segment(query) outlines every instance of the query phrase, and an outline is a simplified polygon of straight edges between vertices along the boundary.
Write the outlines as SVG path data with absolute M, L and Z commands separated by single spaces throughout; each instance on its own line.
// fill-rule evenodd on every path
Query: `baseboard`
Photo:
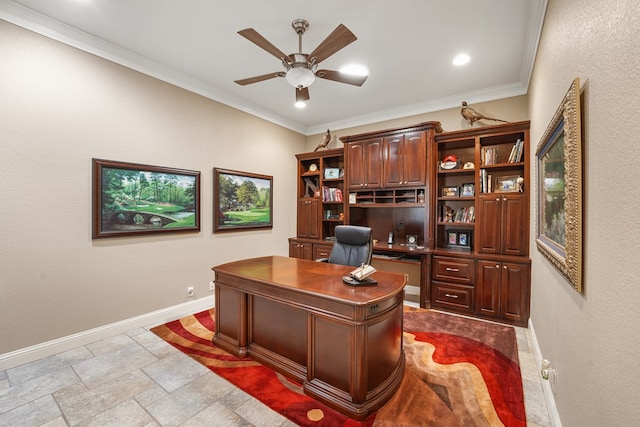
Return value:
M 0 370 L 5 370 L 46 357 L 66 351 L 106 338 L 130 331 L 136 328 L 152 326 L 165 323 L 197 312 L 205 310 L 214 306 L 212 295 L 177 305 L 103 326 L 53 340 L 0 355 Z
M 555 403 L 554 394 L 549 381 L 547 380 L 542 380 L 541 382 L 544 396 L 548 411 L 551 424 L 552 427 L 562 427 L 562 426 L 558 411 Z M 538 372 L 540 372 L 543 358 L 537 339 L 531 317 L 529 319 L 528 326 L 529 334 L 532 344 Z

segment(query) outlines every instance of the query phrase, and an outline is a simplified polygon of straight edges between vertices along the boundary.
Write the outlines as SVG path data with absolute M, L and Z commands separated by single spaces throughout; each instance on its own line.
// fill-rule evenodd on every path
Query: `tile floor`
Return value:
M 140 328 L 126 333 L 4 371 L 0 371 L 0 426 L 196 426 L 295 426 L 291 422 L 160 339 L 146 328 Z M 549 426 L 550 422 L 528 332 L 526 328 L 516 328 L 528 426 Z

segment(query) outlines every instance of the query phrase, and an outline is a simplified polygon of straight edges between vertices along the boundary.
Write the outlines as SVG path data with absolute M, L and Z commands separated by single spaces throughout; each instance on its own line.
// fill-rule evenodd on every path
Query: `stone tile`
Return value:
M 110 337 L 84 346 L 96 356 L 99 356 L 116 350 L 120 348 L 126 347 L 134 343 L 133 339 L 129 336 L 125 334 L 121 334 L 116 336 Z
M 137 395 L 154 386 L 153 381 L 141 371 L 137 370 L 117 378 L 104 383 L 97 387 L 86 391 L 68 399 L 64 402 L 60 402 L 60 407 L 70 424 L 73 425 L 86 421 L 95 416 Z
M 220 402 L 221 402 L 230 409 L 234 410 L 243 404 L 248 400 L 253 398 L 252 396 L 237 387 L 233 387 L 231 391 L 220 398 Z
M 530 345 L 529 334 L 527 329 L 519 327 L 514 327 L 516 331 L 517 347 L 519 351 L 530 353 L 532 352 Z
M 164 397 L 168 394 L 159 384 L 154 383 L 152 387 L 135 396 L 136 401 L 142 406 L 144 407 L 148 406 L 152 403 Z
M 57 391 L 53 393 L 54 399 L 59 403 L 63 402 L 78 395 L 87 391 L 88 389 L 85 384 L 79 381 L 66 388 Z
M 219 402 L 217 402 L 197 414 L 182 424 L 181 427 L 252 427 L 252 425 L 230 409 Z
M 535 357 L 532 353 L 519 352 L 519 359 L 521 371 L 522 378 L 525 379 L 536 382 L 540 382 L 540 377 Z
M 272 410 L 261 402 L 255 399 L 250 399 L 235 410 L 236 412 L 255 426 L 258 427 L 267 427 L 280 426 L 289 420 L 287 418 Z
M 68 427 L 68 425 L 62 416 L 57 418 L 47 423 L 41 425 L 38 427 Z
M 0 379 L 0 392 L 4 390 L 9 388 L 9 382 L 8 378 L 3 378 L 5 379 Z
M 0 393 L 0 412 L 4 412 L 40 398 L 79 382 L 78 378 L 70 367 L 66 367 L 61 370 L 52 372 L 19 384 Z
M 214 403 L 221 397 L 228 393 L 234 386 L 228 382 L 210 372 L 170 394 L 146 407 L 147 411 L 152 415 L 157 422 L 163 426 L 177 426 L 191 418 Z
M 142 333 L 134 336 L 133 339 L 157 357 L 162 358 L 170 356 L 174 354 L 182 354 L 179 350 L 174 347 L 153 333 L 148 331 Z
M 547 407 L 546 402 L 541 383 L 538 381 L 525 380 L 523 380 L 523 385 L 525 397 L 525 409 L 527 422 L 531 422 L 543 426 L 550 426 L 550 420 Z
M 6 372 L 11 385 L 15 385 L 43 375 L 72 365 L 94 357 L 85 347 L 78 347 L 78 348 L 31 362 L 8 370 Z
M 136 343 L 130 345 L 82 362 L 73 365 L 74 369 L 80 378 L 90 389 L 110 380 L 117 378 L 125 374 L 136 370 L 157 360 L 158 359 L 145 349 Z
M 117 427 L 123 426 L 132 427 L 143 427 L 154 421 L 148 413 L 133 399 L 129 399 L 101 413 L 87 421 L 78 425 L 82 427 L 106 427 L 110 426 Z
M 168 392 L 170 393 L 176 390 L 211 371 L 209 369 L 196 361 L 181 353 L 177 353 L 146 366 L 142 370 Z M 176 366 L 181 367 L 176 370 Z
M 0 414 L 0 426 L 38 426 L 52 421 L 58 418 L 62 415 L 58 406 L 50 394 L 21 406 Z
M 141 327 L 128 331 L 127 333 L 130 337 L 134 337 L 138 335 L 143 333 L 148 332 L 148 329 Z

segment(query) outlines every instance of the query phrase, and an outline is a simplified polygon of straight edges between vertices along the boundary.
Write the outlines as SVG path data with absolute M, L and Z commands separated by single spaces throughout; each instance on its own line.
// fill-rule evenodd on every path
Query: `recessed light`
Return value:
M 351 75 L 360 76 L 368 76 L 368 69 L 362 65 L 358 64 L 349 64 L 344 66 L 339 69 L 340 73 Z
M 454 59 L 453 60 L 453 64 L 457 66 L 461 66 L 467 64 L 470 60 L 470 56 L 464 53 L 460 54 L 456 55 Z
M 306 102 L 302 101 L 299 101 L 294 104 L 296 108 L 297 108 L 301 109 L 306 107 Z

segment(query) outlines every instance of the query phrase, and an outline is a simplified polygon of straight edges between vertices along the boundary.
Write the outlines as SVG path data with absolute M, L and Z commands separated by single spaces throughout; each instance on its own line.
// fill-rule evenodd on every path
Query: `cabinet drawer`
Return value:
M 473 260 L 453 258 L 439 257 L 433 257 L 433 269 L 432 278 L 449 281 L 453 281 L 462 283 L 473 284 L 474 280 L 474 274 L 475 264 Z
M 332 245 L 314 245 L 313 254 L 313 259 L 325 258 L 329 258 L 332 249 Z
M 435 306 L 441 306 L 472 313 L 474 310 L 474 288 L 471 286 L 459 285 L 448 283 L 433 282 L 433 293 L 432 304 Z

